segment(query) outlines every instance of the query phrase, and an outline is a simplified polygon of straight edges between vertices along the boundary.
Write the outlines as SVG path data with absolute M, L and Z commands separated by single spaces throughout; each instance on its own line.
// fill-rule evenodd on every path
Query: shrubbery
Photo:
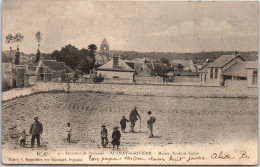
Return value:
M 102 82 L 104 80 L 104 76 L 100 75 L 95 75 L 93 78 L 93 82 L 96 83 Z
M 8 84 L 8 82 L 4 80 L 2 82 L 2 91 L 6 91 L 11 89 L 12 88 L 10 84 Z

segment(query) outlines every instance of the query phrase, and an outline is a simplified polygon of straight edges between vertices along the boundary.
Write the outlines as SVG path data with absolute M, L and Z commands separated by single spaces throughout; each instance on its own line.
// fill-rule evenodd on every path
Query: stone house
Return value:
M 40 60 L 36 65 L 36 73 L 35 71 L 37 81 L 63 81 L 73 79 L 75 74 L 75 71 L 73 70 L 63 62 L 58 62 L 55 60 Z
M 130 67 L 118 56 L 114 56 L 112 60 L 109 61 L 105 64 L 97 69 L 97 75 L 101 75 L 105 77 L 105 82 L 108 81 L 118 83 L 130 83 L 134 82 L 135 70 Z
M 206 67 L 204 69 L 200 70 L 200 77 L 203 77 L 204 75 L 204 78 L 200 78 L 201 83 L 202 81 L 205 82 L 203 85 L 212 86 L 224 86 L 225 77 L 221 74 L 233 65 L 237 63 L 238 62 L 244 61 L 244 60 L 241 56 L 237 55 L 224 55 L 220 57 Z M 206 77 L 206 83 L 205 80 L 205 75 Z M 205 72 L 206 70 L 207 72 Z M 206 75 L 204 74 L 206 73 Z
M 247 73 L 247 83 L 248 87 L 258 87 L 259 82 L 258 73 L 258 69 L 259 61 L 255 61 L 253 62 L 249 62 L 246 67 Z
M 23 65 L 14 65 L 11 63 L 2 63 L 2 82 L 5 82 L 5 86 L 7 86 L 11 88 L 22 88 L 28 86 L 28 77 L 26 69 L 27 68 Z
M 201 70 L 199 71 L 200 73 L 199 77 L 201 85 L 208 86 L 233 86 L 238 87 L 242 86 L 251 87 L 258 87 L 258 61 L 244 61 L 244 59 L 238 55 L 224 55 L 222 56 L 206 66 Z
M 193 64 L 189 64 L 191 65 L 188 65 L 182 69 L 185 71 L 197 72 L 198 70 L 197 66 Z

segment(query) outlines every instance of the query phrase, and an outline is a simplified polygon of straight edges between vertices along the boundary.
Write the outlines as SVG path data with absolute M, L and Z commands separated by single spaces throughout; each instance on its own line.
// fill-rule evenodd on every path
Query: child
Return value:
M 105 148 L 108 143 L 108 140 L 107 136 L 108 132 L 107 133 L 106 125 L 103 124 L 101 127 L 102 127 L 101 134 L 101 138 L 102 146 Z
M 122 118 L 120 122 L 122 132 L 125 133 L 126 123 L 127 122 L 128 122 L 130 121 L 126 119 L 125 116 L 122 116 Z
M 26 140 L 26 136 L 31 136 L 27 134 L 26 133 L 25 129 L 23 129 L 21 133 L 19 134 L 21 134 L 20 139 L 20 145 L 24 147 L 25 147 Z
M 67 126 L 65 130 L 67 135 L 67 142 L 70 143 L 71 139 L 72 129 L 69 122 L 68 124 L 67 122 Z
M 112 140 L 113 138 L 112 142 L 113 146 L 113 151 L 115 148 L 116 145 L 117 147 L 117 151 L 119 149 L 120 141 L 121 134 L 119 130 L 117 129 L 120 127 L 117 126 L 113 128 L 115 129 L 114 130 L 112 134 Z

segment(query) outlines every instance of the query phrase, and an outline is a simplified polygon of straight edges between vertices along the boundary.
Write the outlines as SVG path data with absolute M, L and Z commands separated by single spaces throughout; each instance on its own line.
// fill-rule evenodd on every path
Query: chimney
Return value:
M 118 69 L 119 57 L 118 55 L 117 55 L 113 57 L 113 69 Z
M 238 51 L 235 51 L 234 54 L 235 56 L 240 55 Z

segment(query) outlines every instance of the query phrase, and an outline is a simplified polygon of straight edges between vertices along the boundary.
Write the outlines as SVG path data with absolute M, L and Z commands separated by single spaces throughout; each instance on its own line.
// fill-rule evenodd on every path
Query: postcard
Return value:
M 68 0 L 4 0 L 2 6 L 2 107 L 1 111 L 2 127 L 2 164 L 9 164 L 121 165 L 258 165 L 258 84 L 259 7 L 258 2 L 224 1 L 94 1 Z

